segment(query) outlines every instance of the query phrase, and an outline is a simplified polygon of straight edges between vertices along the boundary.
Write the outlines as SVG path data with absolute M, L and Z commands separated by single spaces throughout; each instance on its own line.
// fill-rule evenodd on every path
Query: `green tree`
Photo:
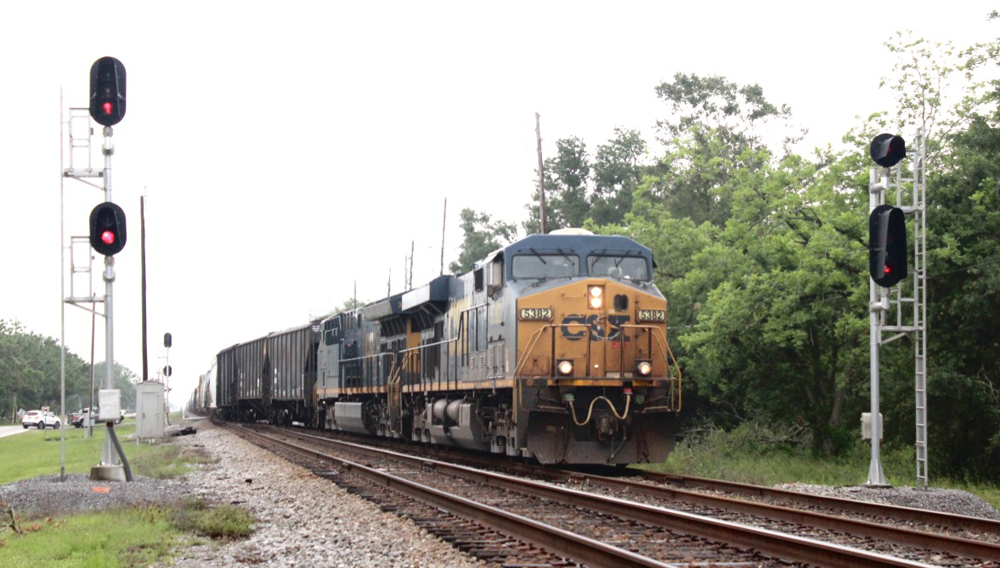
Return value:
M 647 152 L 647 145 L 638 131 L 615 128 L 615 137 L 606 143 L 598 146 L 593 166 L 594 190 L 590 197 L 590 218 L 596 223 L 601 225 L 626 223 L 625 217 L 632 209 L 634 192 L 642 184 L 643 178 L 648 168 L 643 166 L 642 161 Z
M 587 200 L 589 178 L 592 173 L 585 143 L 576 136 L 556 141 L 557 156 L 544 159 L 544 184 L 546 195 L 546 230 L 550 231 L 567 227 L 582 227 L 589 211 L 589 204 Z M 541 227 L 539 202 L 540 196 L 537 188 L 533 195 L 533 203 L 526 207 L 529 211 L 529 219 L 522 225 L 529 234 L 539 233 Z
M 55 411 L 59 411 L 61 366 L 61 352 L 57 340 L 28 332 L 20 323 L 0 320 L 0 415 L 10 420 L 18 409 L 30 410 L 48 406 Z M 66 382 L 67 402 L 74 396 L 79 396 L 87 392 L 89 383 L 89 365 L 67 350 L 66 365 Z
M 693 261 L 706 269 L 689 272 L 679 286 L 709 291 L 692 330 L 680 338 L 689 356 L 685 362 L 700 390 L 716 403 L 744 418 L 755 415 L 774 421 L 802 424 L 809 430 L 816 450 L 831 456 L 850 439 L 843 420 L 848 394 L 867 379 L 865 327 L 867 320 L 867 291 L 862 289 L 865 249 L 859 222 L 868 199 L 857 180 L 861 173 L 854 158 L 824 167 L 790 154 L 777 165 L 733 170 L 733 211 L 717 241 L 697 254 Z M 743 163 L 768 163 L 766 156 L 740 156 Z
M 546 216 L 546 231 L 569 227 L 583 227 L 588 220 L 598 224 L 623 224 L 632 206 L 632 194 L 641 183 L 647 168 L 641 163 L 647 152 L 647 146 L 638 131 L 616 128 L 614 138 L 599 146 L 593 161 L 589 157 L 586 144 L 576 136 L 556 141 L 557 155 L 545 160 Z M 530 235 L 540 231 L 538 194 L 535 190 L 533 203 L 528 205 L 529 219 L 522 225 Z
M 861 145 L 880 131 L 900 132 L 911 142 L 911 160 L 915 152 L 909 133 L 921 128 L 926 138 L 928 183 L 927 203 L 928 299 L 928 402 L 930 418 L 931 473 L 988 478 L 1000 467 L 1000 397 L 995 352 L 1000 340 L 995 328 L 1000 288 L 991 268 L 1000 262 L 1000 249 L 997 189 L 1000 176 L 1000 137 L 996 129 L 999 119 L 1000 84 L 982 80 L 982 73 L 996 67 L 999 58 L 997 41 L 960 49 L 949 43 L 934 44 L 907 34 L 897 34 L 886 46 L 898 58 L 891 75 L 881 82 L 894 93 L 896 111 L 872 114 L 863 126 L 851 132 L 847 139 Z M 914 443 L 913 379 L 903 381 L 883 380 L 882 407 L 887 419 L 886 440 L 889 445 L 910 446 Z M 881 354 L 884 377 L 913 377 L 913 346 L 908 336 Z
M 340 307 L 336 308 L 326 315 L 330 317 L 339 313 L 344 312 L 348 312 L 358 308 L 364 307 L 365 303 L 366 302 L 358 300 L 355 298 L 347 298 Z
M 463 242 L 458 260 L 451 263 L 449 267 L 453 274 L 460 274 L 470 271 L 476 262 L 483 259 L 489 253 L 511 242 L 517 237 L 516 225 L 499 221 L 493 221 L 488 213 L 478 213 L 471 209 L 466 208 L 461 211 Z
M 928 188 L 929 230 L 928 316 L 929 320 L 929 403 L 934 411 L 931 443 L 940 459 L 935 465 L 949 472 L 965 472 L 988 478 L 1000 469 L 1000 366 L 997 357 L 1000 342 L 1000 156 L 1000 105 L 999 89 L 987 97 L 995 104 L 992 114 L 971 116 L 968 127 L 947 137 L 946 151 L 936 171 L 932 173 Z
M 656 95 L 670 106 L 671 117 L 657 122 L 660 140 L 668 147 L 656 170 L 657 182 L 651 187 L 653 194 L 660 198 L 674 217 L 688 217 L 698 224 L 707 221 L 721 227 L 729 217 L 732 205 L 732 189 L 729 184 L 734 171 L 744 168 L 758 168 L 763 165 L 756 161 L 763 155 L 755 150 L 767 148 L 765 130 L 788 130 L 791 112 L 787 106 L 777 107 L 764 97 L 763 89 L 757 85 L 740 86 L 721 77 L 678 73 L 672 82 L 665 82 L 656 87 Z M 783 141 L 786 146 L 795 138 L 786 135 Z M 752 161 L 744 164 L 744 158 Z
M 129 369 L 116 362 L 113 369 L 114 388 L 120 390 L 120 408 L 134 411 L 136 407 L 136 394 L 135 387 L 137 383 L 141 382 L 141 378 Z M 95 394 L 94 398 L 95 406 L 99 406 L 97 391 L 103 389 L 107 370 L 106 362 L 95 363 L 95 383 L 94 381 Z M 180 403 L 182 398 L 188 394 L 183 392 L 179 395 L 175 394 L 175 397 L 180 396 L 180 398 L 175 399 L 173 403 Z

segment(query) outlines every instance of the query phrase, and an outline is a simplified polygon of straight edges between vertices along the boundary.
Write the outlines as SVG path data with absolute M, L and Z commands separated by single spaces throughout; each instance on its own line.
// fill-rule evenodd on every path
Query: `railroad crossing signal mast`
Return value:
M 880 446 L 882 435 L 882 422 L 879 410 L 879 356 L 881 346 L 911 333 L 915 333 L 916 451 L 916 473 L 918 485 L 926 488 L 928 483 L 927 466 L 926 349 L 926 142 L 922 130 L 917 134 L 915 148 L 908 155 L 903 137 L 881 133 L 871 142 L 870 155 L 877 165 L 870 170 L 870 202 L 869 235 L 870 294 L 871 410 L 870 415 L 871 459 L 867 485 L 888 487 L 880 461 Z M 913 280 L 909 281 L 906 216 L 914 217 L 913 238 Z M 905 177 L 899 164 L 906 157 L 910 157 L 911 177 Z M 894 190 L 896 206 L 886 204 L 886 194 Z M 883 338 L 883 332 L 897 332 L 888 338 Z
M 126 461 L 124 467 L 118 457 L 121 449 L 114 432 L 114 422 L 120 418 L 121 394 L 114 384 L 113 311 L 114 256 L 124 248 L 127 239 L 125 214 L 121 207 L 112 202 L 111 158 L 114 152 L 112 139 L 113 131 L 112 126 L 121 121 L 126 111 L 126 72 L 121 62 L 113 57 L 103 57 L 93 63 L 90 73 L 90 98 L 89 111 L 92 119 L 103 126 L 104 142 L 102 151 L 105 161 L 103 173 L 105 200 L 93 209 L 90 216 L 89 242 L 92 248 L 104 256 L 105 266 L 103 277 L 105 283 L 106 371 L 103 387 L 99 392 L 99 420 L 106 423 L 107 431 L 100 464 L 91 469 L 91 479 L 119 481 L 132 480 Z

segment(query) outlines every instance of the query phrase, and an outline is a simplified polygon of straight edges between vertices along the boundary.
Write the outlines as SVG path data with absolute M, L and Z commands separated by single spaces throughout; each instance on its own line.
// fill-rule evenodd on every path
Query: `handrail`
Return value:
M 404 349 L 399 351 L 399 353 L 408 354 L 411 352 L 428 347 L 432 347 L 449 343 L 458 342 L 460 338 L 456 338 L 448 339 L 432 343 L 424 344 L 419 345 L 414 347 Z
M 667 378 L 672 385 L 676 383 L 674 388 L 669 389 L 669 395 L 672 401 L 677 403 L 669 408 L 673 410 L 679 410 L 682 402 L 682 375 L 679 364 L 666 339 L 663 329 L 655 325 L 621 324 L 618 329 L 636 329 L 647 330 L 656 341 L 656 345 L 663 357 L 667 372 Z M 537 346 L 544 332 L 550 330 L 554 332 L 556 328 L 581 327 L 590 328 L 592 324 L 586 323 L 545 323 L 533 332 L 524 351 L 519 356 L 514 372 L 515 379 L 521 376 L 529 358 Z M 671 376 L 671 364 L 676 372 L 676 379 Z M 587 335 L 588 347 L 592 340 Z
M 361 361 L 368 359 L 372 359 L 377 358 L 381 356 L 392 356 L 395 354 L 392 352 L 382 352 L 379 353 L 346 359 L 339 359 L 339 363 L 343 363 Z

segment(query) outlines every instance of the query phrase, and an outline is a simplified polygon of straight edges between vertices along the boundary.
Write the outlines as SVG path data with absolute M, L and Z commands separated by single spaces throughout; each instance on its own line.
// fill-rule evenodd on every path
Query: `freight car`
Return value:
M 214 357 L 208 371 L 204 374 L 199 376 L 198 385 L 193 393 L 188 405 L 188 411 L 192 413 L 204 416 L 213 416 L 217 407 L 215 399 L 216 393 L 215 379 L 216 373 L 216 360 Z
M 316 353 L 319 334 L 315 322 L 272 334 L 265 337 L 229 347 L 218 354 L 216 366 L 217 402 L 221 417 L 225 419 L 246 422 L 265 420 L 273 424 L 290 425 L 294 422 L 314 424 L 315 408 Z
M 217 410 L 224 418 L 241 421 L 298 422 L 323 429 L 346 431 L 529 458 L 545 464 L 622 464 L 663 461 L 673 447 L 675 415 L 680 409 L 680 374 L 667 342 L 667 302 L 652 282 L 654 265 L 651 250 L 626 237 L 596 235 L 576 230 L 529 236 L 489 255 L 464 276 L 441 276 L 423 286 L 286 331 L 230 347 L 219 353 L 214 374 Z

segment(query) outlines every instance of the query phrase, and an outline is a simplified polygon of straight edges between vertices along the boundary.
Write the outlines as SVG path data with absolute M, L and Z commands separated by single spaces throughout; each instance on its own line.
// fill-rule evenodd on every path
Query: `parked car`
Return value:
M 89 413 L 89 409 L 82 409 L 72 414 L 70 419 L 72 425 L 78 428 L 85 426 Z M 119 424 L 123 421 L 125 414 L 125 410 L 121 409 L 119 419 L 115 422 Z M 100 415 L 98 407 L 94 407 L 93 410 L 96 416 Z M 99 421 L 98 417 L 97 421 Z
M 50 426 L 56 429 L 60 428 L 59 417 L 48 411 L 33 410 L 26 413 L 22 418 L 22 426 L 26 429 L 33 426 L 39 429 L 44 429 Z
M 71 414 L 69 419 L 72 425 L 77 428 L 80 428 L 86 425 L 87 418 L 89 414 L 90 408 L 84 408 L 86 409 L 79 410 Z M 97 411 L 96 407 L 94 410 Z

